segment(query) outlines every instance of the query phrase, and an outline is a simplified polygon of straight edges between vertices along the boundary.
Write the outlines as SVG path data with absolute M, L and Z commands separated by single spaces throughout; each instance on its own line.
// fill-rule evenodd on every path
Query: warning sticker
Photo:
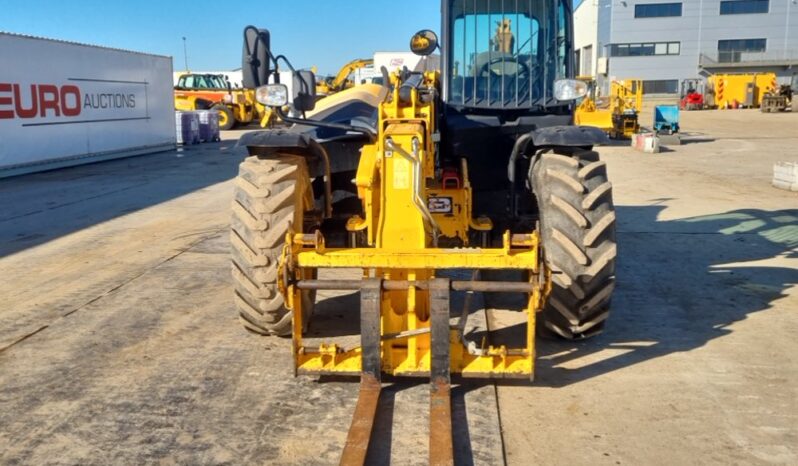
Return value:
M 428 200 L 428 210 L 432 213 L 451 213 L 453 209 L 452 206 L 452 197 L 430 197 Z
M 402 158 L 393 158 L 393 189 L 410 189 L 410 163 Z

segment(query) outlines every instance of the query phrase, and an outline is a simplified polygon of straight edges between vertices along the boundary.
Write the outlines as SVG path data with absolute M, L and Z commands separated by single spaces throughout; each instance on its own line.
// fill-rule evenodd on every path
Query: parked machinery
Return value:
M 238 124 L 245 125 L 260 117 L 264 107 L 255 101 L 254 89 L 234 89 L 223 75 L 187 73 L 179 77 L 178 83 L 175 87 L 175 109 L 180 110 L 199 110 L 212 109 L 219 112 L 219 127 L 223 130 L 229 130 Z
M 640 130 L 639 115 L 642 110 L 642 81 L 635 79 L 610 82 L 610 94 L 606 97 L 598 97 L 598 87 L 595 79 L 591 77 L 578 77 L 587 85 L 588 93 L 578 106 L 575 113 L 575 124 L 595 127 L 605 131 L 612 139 L 629 138 Z
M 706 84 L 703 79 L 686 79 L 681 82 L 680 93 L 680 100 L 679 109 L 689 111 L 696 110 L 703 110 L 705 107 L 705 100 Z
M 320 96 L 327 96 L 358 85 L 350 78 L 357 70 L 368 67 L 373 65 L 374 59 L 355 59 L 346 64 L 338 71 L 336 75 L 316 83 L 316 93 Z
M 244 326 L 257 333 L 291 335 L 295 374 L 360 375 L 361 390 L 341 464 L 363 464 L 384 374 L 431 379 L 430 420 L 430 463 L 453 464 L 450 374 L 482 378 L 533 378 L 536 331 L 576 340 L 599 333 L 606 322 L 615 279 L 615 215 L 606 167 L 592 147 L 607 140 L 596 128 L 573 126 L 573 100 L 585 94 L 586 84 L 572 79 L 572 13 L 570 0 L 543 0 L 536 2 L 491 2 L 487 0 L 443 0 L 442 71 L 384 73 L 383 85 L 358 86 L 316 103 L 314 73 L 296 70 L 280 55 L 280 67 L 290 69 L 299 84 L 291 94 L 283 83 L 268 84 L 277 61 L 269 48 L 269 32 L 248 27 L 247 41 L 258 56 L 244 63 L 244 82 L 256 87 L 259 100 L 273 109 L 292 128 L 248 133 L 238 142 L 249 150 L 236 182 L 231 233 L 235 298 Z M 524 293 L 523 340 L 517 348 L 485 341 L 471 341 L 464 330 L 469 311 L 464 310 L 457 325 L 450 325 L 450 291 Z M 317 290 L 360 290 L 360 345 L 307 341 L 303 333 L 311 316 Z M 438 48 L 438 37 L 428 29 L 413 36 L 410 49 L 426 57 Z M 481 281 L 487 269 L 517 271 L 515 280 Z M 319 275 L 321 269 L 360 268 L 357 278 Z M 290 101 L 310 118 L 294 118 L 281 110 Z M 498 188 L 510 204 L 492 202 L 485 196 Z M 473 270 L 470 278 L 445 272 Z
M 762 99 L 760 110 L 763 112 L 778 112 L 790 109 L 794 112 L 798 111 L 798 99 L 795 99 L 794 94 L 798 86 L 798 75 L 793 75 L 791 84 L 781 85 L 776 89 L 765 93 Z
M 763 96 L 776 90 L 778 86 L 775 73 L 750 73 L 748 74 L 717 74 L 707 77 L 707 90 L 706 101 L 707 105 L 720 109 L 747 108 L 759 108 Z
M 790 103 L 792 100 L 793 93 L 791 85 L 781 85 L 779 88 L 771 92 L 767 92 L 762 98 L 760 108 L 761 112 L 766 113 L 771 113 L 783 111 L 790 107 Z

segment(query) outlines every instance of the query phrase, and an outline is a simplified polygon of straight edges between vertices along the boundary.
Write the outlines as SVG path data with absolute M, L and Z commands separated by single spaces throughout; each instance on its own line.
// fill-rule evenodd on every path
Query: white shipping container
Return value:
M 176 145 L 171 58 L 128 51 L 0 32 L 0 173 L 1 177 L 115 158 L 173 149 Z

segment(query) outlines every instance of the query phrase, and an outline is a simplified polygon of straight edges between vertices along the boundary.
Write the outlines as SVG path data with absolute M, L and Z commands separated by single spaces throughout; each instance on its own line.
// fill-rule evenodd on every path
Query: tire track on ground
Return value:
M 213 231 L 197 240 L 163 260 L 143 270 L 139 273 L 123 281 L 117 285 L 103 292 L 86 302 L 66 312 L 54 320 L 35 329 L 23 335 L 4 346 L 0 347 L 0 354 L 34 336 L 45 330 L 62 319 L 66 318 L 107 296 L 112 294 L 155 269 L 173 260 L 226 230 L 229 227 L 224 226 Z

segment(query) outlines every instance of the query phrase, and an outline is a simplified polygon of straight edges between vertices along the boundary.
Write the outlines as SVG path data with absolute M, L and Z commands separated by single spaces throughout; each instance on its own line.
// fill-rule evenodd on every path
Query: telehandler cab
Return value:
M 238 142 L 249 150 L 236 181 L 231 233 L 235 300 L 245 328 L 264 335 L 291 335 L 296 374 L 360 375 L 361 390 L 341 464 L 363 464 L 383 374 L 431 378 L 430 463 L 452 464 L 452 448 L 449 385 L 452 372 L 466 378 L 534 378 L 535 331 L 570 339 L 586 338 L 602 330 L 608 314 L 615 269 L 615 216 L 606 167 L 592 147 L 607 140 L 599 129 L 573 126 L 574 100 L 586 94 L 585 84 L 573 79 L 571 0 L 505 2 L 482 0 L 443 0 L 442 5 L 442 43 L 433 31 L 422 30 L 411 38 L 411 50 L 424 57 L 441 48 L 442 71 L 384 73 L 383 85 L 362 85 L 316 102 L 314 74 L 295 70 L 285 57 L 271 53 L 268 31 L 246 28 L 243 63 L 245 86 L 257 88 L 258 101 L 273 108 L 291 128 L 247 133 Z M 467 341 L 461 321 L 450 325 L 450 291 L 525 293 L 526 338 L 518 348 Z M 346 346 L 331 342 L 312 345 L 302 339 L 318 290 L 360 290 L 360 345 Z M 480 281 L 479 271 L 516 270 L 519 281 Z M 359 279 L 321 278 L 319 269 L 361 269 Z M 277 67 L 292 70 L 292 83 L 275 82 Z M 470 279 L 452 279 L 444 270 L 475 270 Z M 303 118 L 293 118 L 280 110 L 290 101 Z

